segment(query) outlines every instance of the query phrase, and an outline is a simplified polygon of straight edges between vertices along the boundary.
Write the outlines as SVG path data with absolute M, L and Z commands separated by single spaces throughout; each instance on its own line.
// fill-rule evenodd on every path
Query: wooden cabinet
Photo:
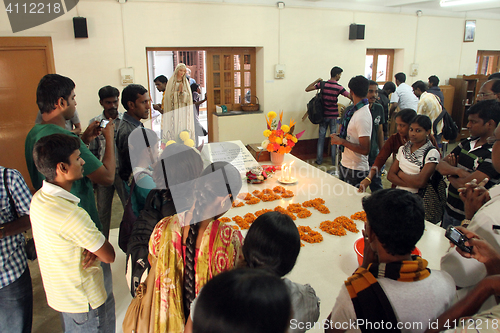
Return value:
M 449 84 L 455 87 L 454 101 L 453 102 L 452 117 L 459 128 L 460 131 L 458 139 L 460 140 L 469 136 L 466 126 L 468 121 L 466 112 L 469 107 L 476 102 L 476 97 L 482 84 L 487 81 L 487 75 L 460 75 L 455 78 L 450 78 Z

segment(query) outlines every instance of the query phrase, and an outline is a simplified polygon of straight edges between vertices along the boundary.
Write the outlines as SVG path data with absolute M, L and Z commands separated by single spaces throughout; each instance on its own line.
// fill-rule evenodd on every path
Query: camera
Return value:
M 99 125 L 99 127 L 104 128 L 106 127 L 109 122 L 110 121 L 106 119 L 102 119 Z
M 451 225 L 447 228 L 445 235 L 446 239 L 447 238 L 454 244 L 463 251 L 469 253 L 473 252 L 472 251 L 472 246 L 466 246 L 465 244 L 468 240 L 468 238 L 461 232 L 457 229 Z

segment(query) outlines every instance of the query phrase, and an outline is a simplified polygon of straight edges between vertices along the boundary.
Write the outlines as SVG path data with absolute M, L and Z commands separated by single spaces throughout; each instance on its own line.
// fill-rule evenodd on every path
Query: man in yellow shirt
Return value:
M 104 286 L 103 272 L 99 260 L 106 263 L 112 263 L 116 257 L 112 246 L 98 229 L 86 211 L 78 206 L 80 199 L 70 193 L 73 182 L 83 178 L 83 166 L 85 162 L 80 155 L 80 139 L 64 134 L 52 134 L 39 139 L 32 150 L 36 167 L 45 177 L 42 187 L 33 197 L 30 212 L 32 226 L 42 279 L 47 298 L 48 305 L 61 313 L 64 332 L 104 332 L 106 315 L 105 303 L 107 295 Z M 98 260 L 89 260 L 88 253 L 93 253 Z
M 432 127 L 434 130 L 434 122 L 438 117 L 441 113 L 443 109 L 437 96 L 431 93 L 428 93 L 426 84 L 422 81 L 417 81 L 411 85 L 414 93 L 419 99 L 418 105 L 416 111 L 418 115 L 424 115 L 428 116 L 431 120 L 433 125 Z M 440 144 L 442 135 L 443 124 L 443 120 L 440 120 L 436 127 L 436 132 L 432 132 L 438 144 Z

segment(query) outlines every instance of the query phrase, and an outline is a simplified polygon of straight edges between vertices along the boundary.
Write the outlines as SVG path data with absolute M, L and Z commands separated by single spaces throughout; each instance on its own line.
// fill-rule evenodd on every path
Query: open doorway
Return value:
M 175 68 L 179 63 L 184 63 L 191 72 L 190 78 L 199 85 L 201 90 L 201 100 L 205 97 L 207 91 L 206 80 L 206 52 L 203 50 L 195 50 L 189 49 L 185 50 L 175 49 L 168 50 L 164 49 L 159 50 L 152 48 L 147 48 L 148 70 L 148 76 L 149 88 L 153 104 L 161 104 L 163 96 L 162 92 L 158 91 L 155 86 L 154 79 L 161 75 L 165 75 L 169 81 L 172 76 Z M 208 129 L 207 103 L 205 102 L 199 106 L 199 120 L 204 129 Z M 152 108 L 152 129 L 158 133 L 161 133 L 161 117 L 157 117 L 160 113 Z M 208 135 L 203 137 L 199 137 L 199 142 L 208 142 Z

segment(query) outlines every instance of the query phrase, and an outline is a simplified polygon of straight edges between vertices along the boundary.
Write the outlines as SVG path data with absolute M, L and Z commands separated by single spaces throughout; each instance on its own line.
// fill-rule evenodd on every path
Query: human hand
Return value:
M 183 84 L 182 81 L 179 85 L 179 88 L 178 90 L 181 94 L 183 91 Z
M 83 269 L 85 269 L 89 267 L 94 263 L 97 258 L 97 256 L 93 253 L 85 249 L 83 252 L 84 260 L 83 258 L 82 265 Z
M 106 140 L 110 140 L 113 141 L 114 139 L 114 131 L 115 127 L 113 119 L 110 118 L 108 123 L 104 129 L 102 129 L 102 133 L 104 136 Z
M 153 104 L 153 106 L 154 110 L 161 111 L 162 110 L 160 104 Z
M 457 158 L 454 153 L 450 153 L 450 154 L 444 157 L 443 160 L 452 166 L 455 167 L 457 166 Z
M 361 181 L 359 186 L 358 191 L 358 192 L 362 193 L 367 191 L 366 190 L 370 184 L 370 183 L 366 178 Z
M 81 138 L 84 143 L 88 145 L 89 144 L 101 133 L 101 129 L 99 126 L 100 123 L 97 121 L 93 121 L 95 122 L 90 123 L 86 130 L 83 132 Z
M 368 265 L 372 263 L 377 263 L 378 261 L 378 254 L 372 249 L 370 245 L 370 241 L 365 229 L 363 229 L 362 232 L 364 238 L 364 242 L 363 261 L 361 267 L 366 268 L 368 268 Z
M 467 246 L 472 246 L 472 250 L 470 254 L 456 247 L 457 252 L 461 255 L 466 258 L 473 258 L 487 266 L 490 264 L 500 262 L 500 254 L 485 240 L 475 233 L 463 227 L 457 226 L 455 228 L 464 234 L 469 240 L 464 244 Z
M 458 189 L 461 200 L 464 202 L 464 207 L 465 215 L 467 219 L 471 219 L 474 215 L 486 202 L 490 200 L 489 191 L 483 186 L 488 182 L 488 178 L 486 178 L 478 184 L 476 179 L 474 179 L 470 182 L 465 184 L 467 187 Z
M 342 139 L 336 134 L 331 134 L 330 136 L 331 140 L 331 144 L 334 145 L 341 145 L 343 139 Z

